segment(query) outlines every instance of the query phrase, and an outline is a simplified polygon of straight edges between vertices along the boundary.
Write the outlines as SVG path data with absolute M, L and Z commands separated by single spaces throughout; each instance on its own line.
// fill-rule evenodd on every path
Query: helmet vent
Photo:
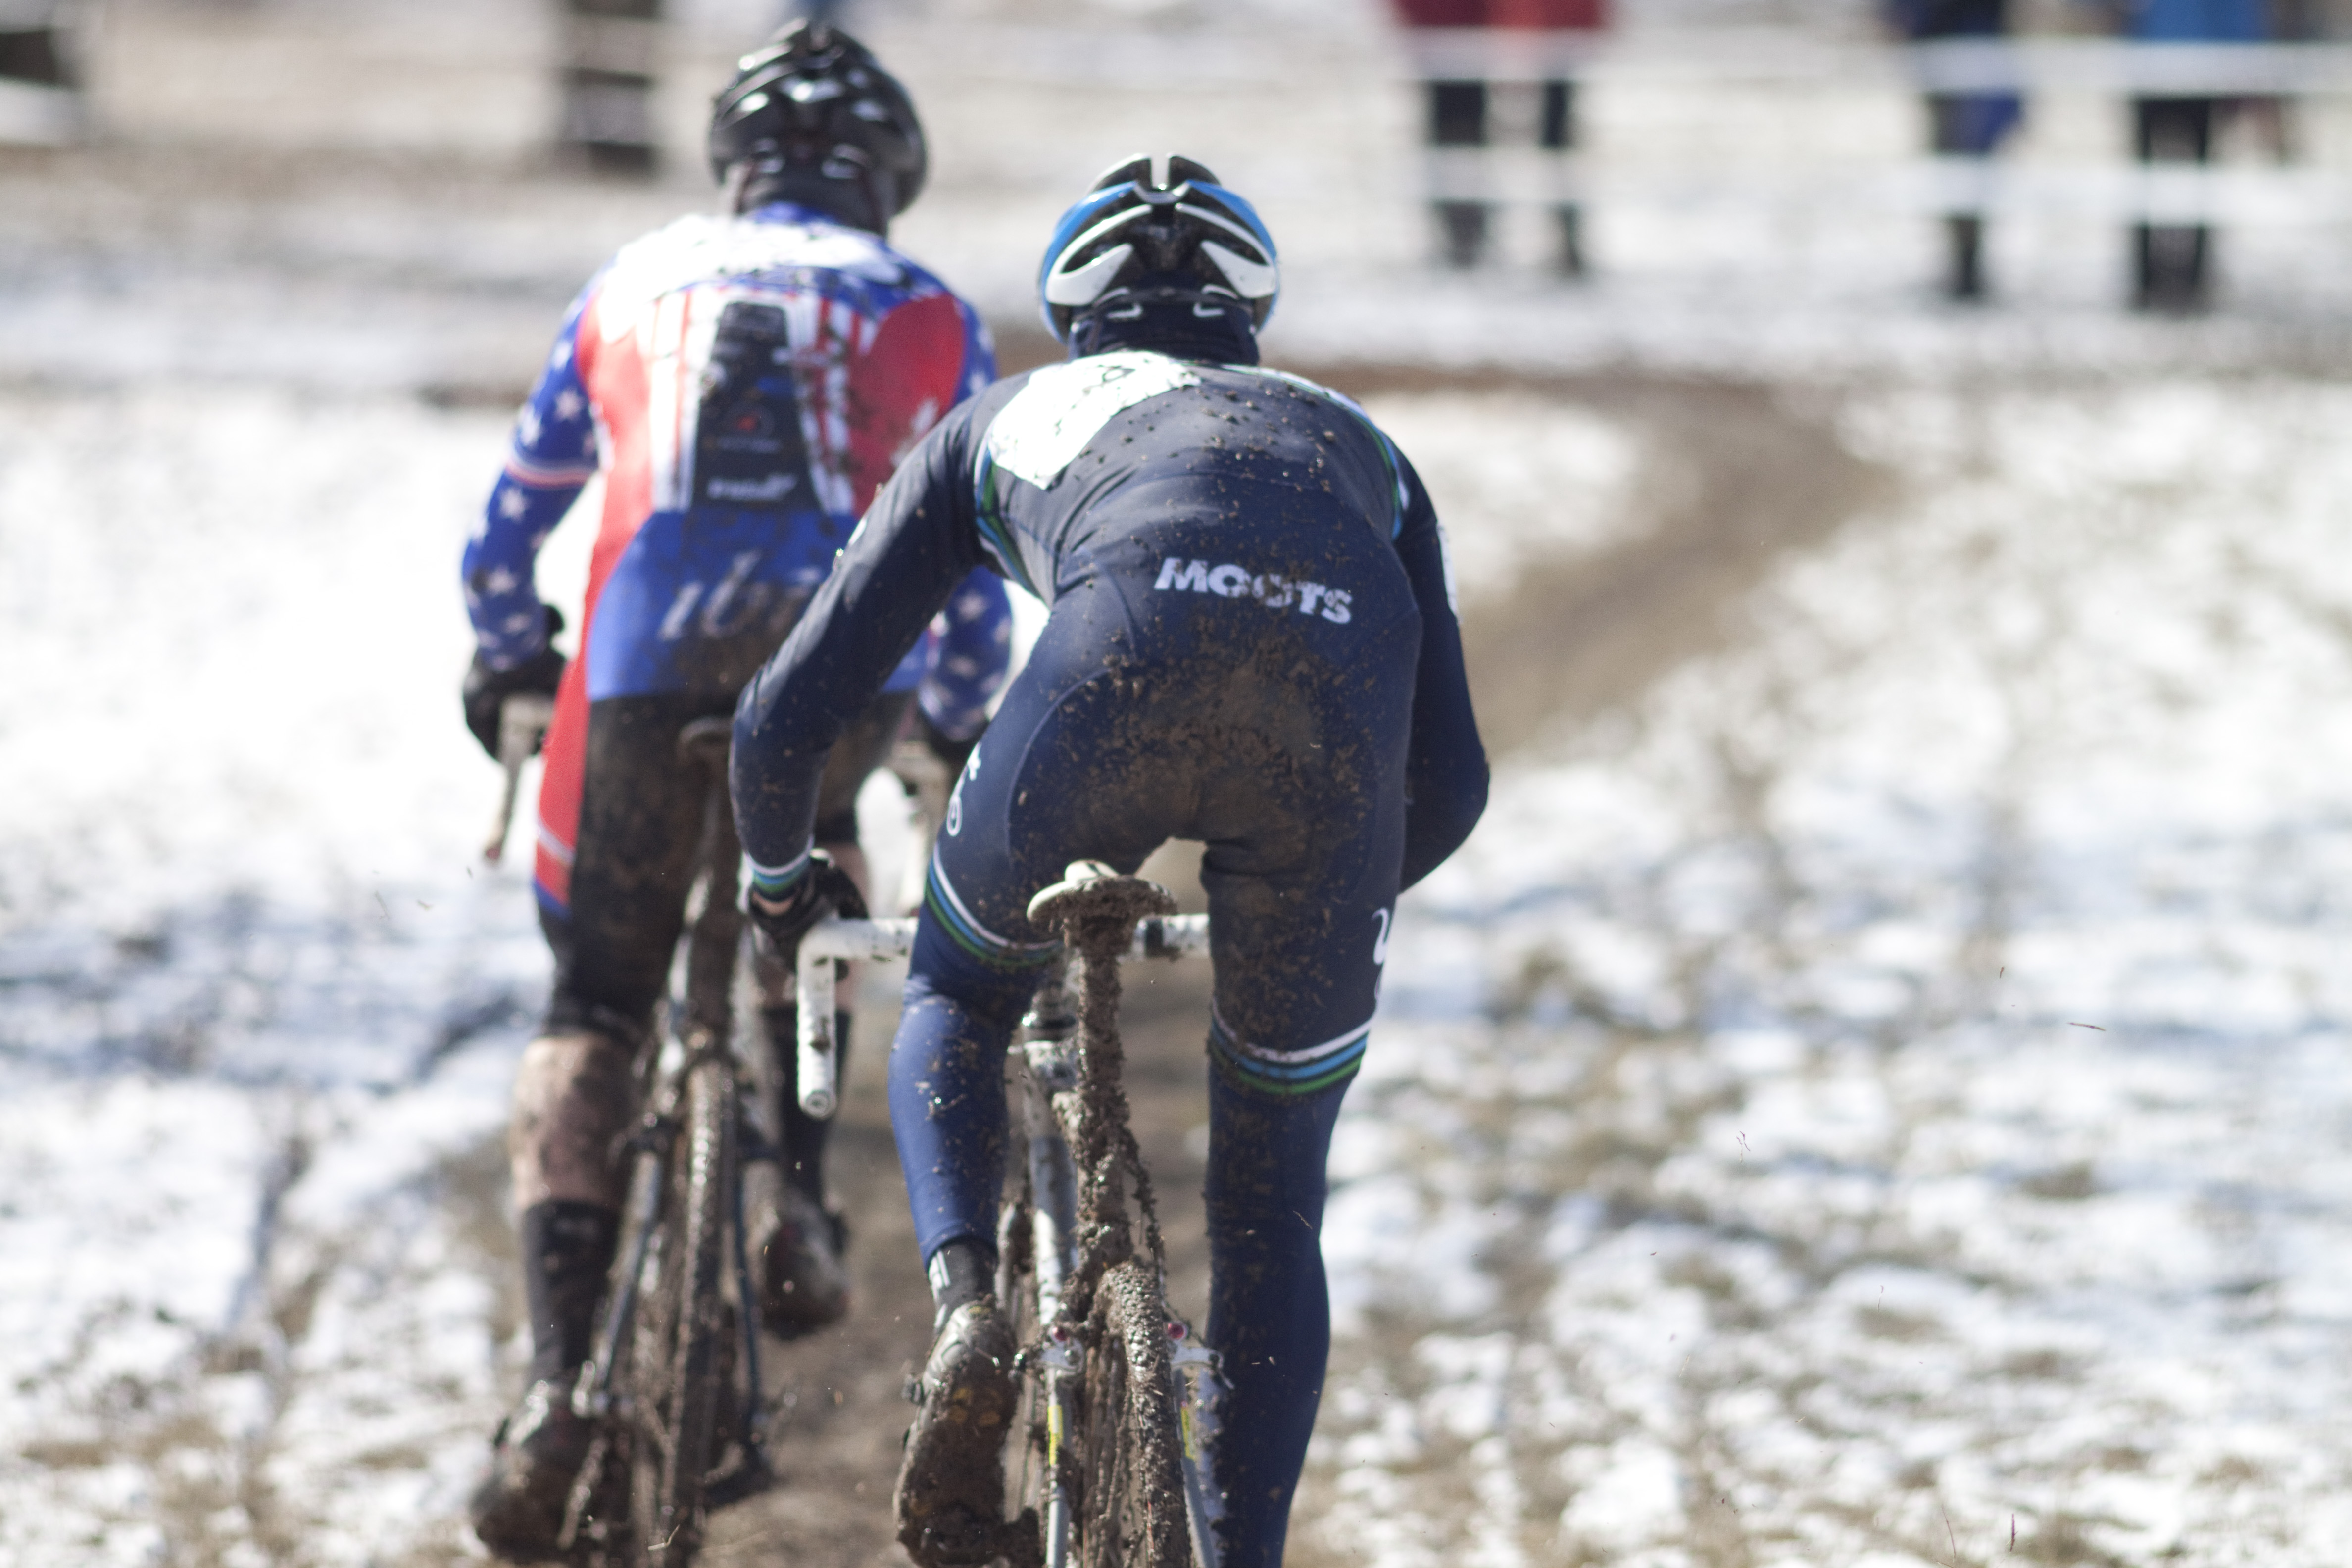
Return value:
M 1263 325 L 1279 292 L 1278 263 L 1271 236 L 1248 202 L 1221 185 L 1207 166 L 1181 154 L 1159 153 L 1128 158 L 1106 172 L 1059 222 L 1040 270 L 1039 286 L 1046 321 L 1057 339 L 1066 342 L 1076 315 L 1110 303 L 1131 289 L 1155 298 L 1239 300 L 1247 306 L 1252 325 Z
M 811 181 L 848 181 L 856 191 L 848 206 L 885 223 L 912 204 L 923 185 L 929 162 L 923 132 L 908 93 L 853 37 L 830 25 L 800 21 L 781 29 L 765 47 L 741 58 L 736 77 L 714 101 L 708 149 L 714 176 L 723 182 L 730 166 L 750 160 L 767 174 L 798 171 Z

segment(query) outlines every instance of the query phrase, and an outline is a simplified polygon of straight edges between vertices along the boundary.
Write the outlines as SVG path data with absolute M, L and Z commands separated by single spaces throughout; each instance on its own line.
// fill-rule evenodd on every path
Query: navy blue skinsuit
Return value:
M 1167 838 L 1202 839 L 1215 967 L 1208 1206 L 1213 1282 L 1209 1329 L 1234 1386 L 1219 1472 L 1229 1487 L 1231 1563 L 1276 1563 L 1328 1353 L 1328 1309 L 1318 1244 L 1331 1127 L 1370 1026 L 1395 896 L 1458 847 L 1484 806 L 1487 774 L 1468 700 L 1438 525 L 1416 475 L 1359 408 L 1322 388 L 1269 371 L 1132 351 L 1094 355 L 1002 382 L 952 411 L 896 472 L 785 644 L 745 690 L 737 719 L 733 786 L 744 842 L 763 890 L 785 892 L 803 875 L 819 769 L 828 748 L 970 568 L 988 563 L 1048 601 L 1049 623 L 960 780 L 935 851 L 890 1072 L 893 1121 L 924 1257 L 960 1238 L 992 1249 L 1006 1137 L 1002 1058 L 1050 942 L 1025 921 L 1026 900 L 1080 858 L 1131 870 Z

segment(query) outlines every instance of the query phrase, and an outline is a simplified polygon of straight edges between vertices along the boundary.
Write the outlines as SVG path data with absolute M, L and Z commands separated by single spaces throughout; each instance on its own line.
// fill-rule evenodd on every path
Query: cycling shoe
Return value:
M 574 1413 L 571 1405 L 572 1377 L 536 1381 L 496 1435 L 489 1469 L 469 1500 L 469 1513 L 476 1535 L 493 1554 L 511 1563 L 550 1562 L 562 1556 L 559 1542 L 570 1494 L 593 1438 L 593 1422 Z
M 783 1339 L 794 1339 L 841 1320 L 850 1308 L 850 1279 L 842 1257 L 841 1232 L 835 1220 L 799 1189 L 787 1187 L 757 1224 L 753 1234 L 760 1237 L 760 1279 L 761 1319 L 769 1332 Z
M 975 1568 L 1003 1552 L 1004 1447 L 1018 1400 L 1013 1371 L 1015 1346 L 1011 1325 L 992 1297 L 985 1296 L 957 1307 L 941 1328 L 913 1392 L 920 1408 L 908 1436 L 904 1461 L 894 1501 L 898 1540 L 921 1568 Z

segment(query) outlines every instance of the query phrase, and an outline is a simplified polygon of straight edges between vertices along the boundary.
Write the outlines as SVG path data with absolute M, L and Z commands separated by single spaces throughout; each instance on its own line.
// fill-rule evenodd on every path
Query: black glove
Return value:
M 500 707 L 505 698 L 515 695 L 542 695 L 551 698 L 557 691 L 568 660 L 552 647 L 551 638 L 566 626 L 562 613 L 552 606 L 544 606 L 548 644 L 538 652 L 508 669 L 492 670 L 478 649 L 462 685 L 462 698 L 466 725 L 494 761 L 499 757 Z
M 853 879 L 823 850 L 814 850 L 808 872 L 778 904 L 764 898 L 754 889 L 747 889 L 743 908 L 775 957 L 788 968 L 796 963 L 799 945 L 809 930 L 829 914 L 859 921 L 867 918 L 866 905 Z
M 918 704 L 914 712 L 916 732 L 922 743 L 946 770 L 950 789 L 961 775 L 985 729 L 985 723 L 969 738 L 960 741 L 949 737 Z

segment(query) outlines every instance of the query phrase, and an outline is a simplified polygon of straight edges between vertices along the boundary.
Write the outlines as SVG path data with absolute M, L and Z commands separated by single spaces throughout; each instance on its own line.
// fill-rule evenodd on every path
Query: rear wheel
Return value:
M 667 1223 L 649 1260 L 633 1346 L 635 1430 L 631 1446 L 631 1516 L 635 1558 L 651 1568 L 683 1568 L 693 1560 L 702 1541 L 706 1482 L 719 1445 L 716 1434 L 729 1367 L 731 1327 L 724 1296 L 727 1187 L 737 1112 L 735 1079 L 727 1062 L 709 1059 L 694 1067 L 687 1080 L 685 1123 L 672 1156 Z
M 1083 1469 L 1077 1560 L 1084 1568 L 1189 1568 L 1192 1559 L 1179 1457 L 1179 1440 L 1165 1309 L 1158 1284 L 1146 1265 L 1130 1262 L 1107 1272 L 1097 1290 L 1093 1339 L 1085 1362 L 1085 1436 L 1076 1458 Z

